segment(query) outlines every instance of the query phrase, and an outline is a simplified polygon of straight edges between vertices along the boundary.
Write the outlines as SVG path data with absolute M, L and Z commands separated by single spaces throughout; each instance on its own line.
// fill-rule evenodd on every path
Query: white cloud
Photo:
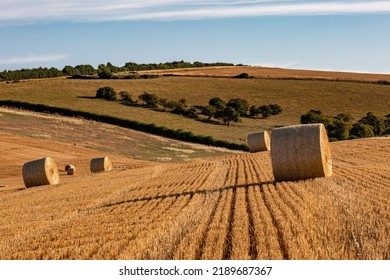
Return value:
M 26 22 L 66 20 L 79 21 L 101 21 L 124 20 L 176 20 L 236 17 L 282 15 L 311 15 L 334 14 L 365 14 L 378 13 L 385 14 L 390 13 L 390 1 L 366 1 L 360 0 L 338 1 L 290 0 L 246 0 L 242 1 L 232 0 L 218 0 L 210 1 L 200 0 L 196 1 L 190 0 L 85 0 L 71 0 L 67 1 L 59 0 L 0 0 L 0 21 L 1 25 Z
M 39 63 L 44 62 L 59 61 L 64 59 L 68 56 L 64 54 L 59 54 L 55 55 L 47 54 L 41 55 L 31 54 L 33 55 L 4 58 L 0 58 L 0 64 L 8 65 L 17 64 L 22 64 Z

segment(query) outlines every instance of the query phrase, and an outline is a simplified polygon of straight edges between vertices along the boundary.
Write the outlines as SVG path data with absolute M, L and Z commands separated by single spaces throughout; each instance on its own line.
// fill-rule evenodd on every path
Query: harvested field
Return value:
M 390 80 L 390 74 L 373 74 L 361 73 L 325 71 L 307 70 L 289 69 L 253 66 L 220 66 L 218 67 L 204 67 L 196 68 L 178 69 L 156 70 L 151 70 L 139 71 L 140 74 L 150 74 L 188 76 L 197 76 L 220 77 L 233 77 L 242 73 L 246 73 L 253 77 L 264 78 L 285 78 L 308 79 L 332 79 L 343 80 L 366 81 Z
M 22 161 L 38 152 L 38 140 L 28 141 L 15 137 L 11 143 L 3 140 L 13 138 L 1 133 L 1 154 L 10 153 L 0 163 L 1 175 L 7 170 L 15 170 L 14 177 L 5 182 L 0 178 L 0 185 L 10 185 L 0 189 L 0 259 L 390 259 L 390 253 L 390 156 L 390 138 L 346 141 L 331 144 L 333 159 L 333 177 L 294 182 L 274 182 L 269 152 L 247 153 L 195 160 L 186 163 L 172 164 L 142 162 L 123 158 L 115 158 L 121 164 L 111 172 L 93 175 L 85 174 L 62 180 L 59 185 L 38 187 L 29 189 L 18 188 L 11 191 Z M 80 148 L 68 149 L 58 144 L 51 146 L 48 140 L 46 147 L 51 147 L 53 157 L 58 158 L 59 166 L 64 166 L 65 154 L 78 153 L 78 157 L 92 156 L 93 152 Z M 17 152 L 15 145 L 28 146 L 31 154 Z M 89 166 L 80 160 L 76 166 Z

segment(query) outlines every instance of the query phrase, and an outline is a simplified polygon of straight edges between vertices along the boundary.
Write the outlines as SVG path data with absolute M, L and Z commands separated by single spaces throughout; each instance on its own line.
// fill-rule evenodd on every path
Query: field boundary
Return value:
M 76 117 L 114 125 L 139 131 L 165 137 L 186 142 L 201 144 L 234 150 L 249 151 L 248 145 L 242 144 L 231 143 L 224 140 L 216 140 L 211 136 L 195 135 L 190 131 L 185 131 L 180 129 L 176 130 L 162 126 L 158 126 L 153 123 L 143 123 L 136 121 L 116 117 L 69 109 L 40 104 L 35 104 L 24 102 L 9 100 L 0 100 L 0 107 L 8 107 L 43 113 L 56 114 L 68 117 Z

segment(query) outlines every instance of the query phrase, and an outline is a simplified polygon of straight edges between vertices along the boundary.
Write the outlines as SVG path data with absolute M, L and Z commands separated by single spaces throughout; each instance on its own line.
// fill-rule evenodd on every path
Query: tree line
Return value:
M 207 117 L 207 120 L 211 120 L 211 118 L 222 121 L 224 125 L 229 126 L 231 122 L 240 122 L 242 117 L 255 118 L 260 118 L 265 119 L 272 115 L 279 115 L 282 111 L 281 105 L 275 104 L 271 104 L 258 106 L 252 105 L 251 107 L 247 100 L 240 98 L 233 98 L 226 102 L 218 97 L 211 98 L 208 103 L 208 105 L 202 106 L 199 105 L 188 108 L 188 103 L 186 99 L 182 98 L 177 101 L 169 100 L 165 98 L 160 98 L 156 95 L 151 93 L 145 92 L 138 96 L 138 99 L 134 99 L 132 95 L 125 91 L 117 92 L 113 87 L 102 87 L 97 90 L 95 97 L 105 99 L 111 101 L 119 101 L 125 105 L 141 105 L 145 107 L 169 112 L 191 118 L 199 119 L 199 115 L 203 115 Z
M 319 110 L 312 110 L 302 115 L 301 116 L 301 124 L 316 123 L 323 123 L 327 130 L 330 141 L 364 138 L 377 136 L 390 135 L 390 113 L 383 117 L 381 117 L 370 111 L 356 122 L 353 122 L 352 115 L 341 113 L 335 116 L 327 116 Z
M 110 78 L 115 73 L 128 71 L 155 70 L 165 69 L 188 68 L 219 66 L 235 66 L 231 63 L 215 62 L 217 63 L 206 63 L 195 61 L 194 63 L 182 61 L 177 61 L 161 63 L 139 64 L 132 62 L 127 62 L 124 66 L 118 67 L 109 62 L 106 64 L 101 64 L 96 68 L 89 64 L 73 66 L 67 65 L 61 70 L 53 67 L 51 68 L 41 68 L 43 67 L 29 69 L 13 70 L 5 70 L 0 73 L 0 81 L 16 81 L 26 79 L 49 78 L 65 76 L 76 77 L 98 75 L 99 78 Z

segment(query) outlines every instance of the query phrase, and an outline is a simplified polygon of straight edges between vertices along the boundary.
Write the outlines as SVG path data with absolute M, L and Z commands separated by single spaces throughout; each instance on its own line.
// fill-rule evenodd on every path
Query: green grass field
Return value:
M 54 106 L 114 116 L 147 123 L 154 123 L 160 126 L 191 131 L 195 134 L 210 135 L 217 139 L 238 143 L 244 143 L 247 134 L 261 130 L 270 130 L 274 127 L 299 123 L 301 115 L 311 109 L 318 109 L 329 115 L 334 115 L 342 112 L 351 114 L 356 121 L 370 111 L 382 116 L 390 112 L 390 86 L 367 83 L 346 82 L 340 81 L 269 79 L 243 79 L 196 77 L 162 77 L 155 79 L 121 80 L 79 80 L 60 78 L 22 81 L 18 83 L 0 83 L 0 100 L 13 100 Z M 241 123 L 234 123 L 229 127 L 207 123 L 164 112 L 156 111 L 140 107 L 132 107 L 93 98 L 97 89 L 104 86 L 111 86 L 117 91 L 128 91 L 135 98 L 145 91 L 156 94 L 158 97 L 173 100 L 184 98 L 188 100 L 189 106 L 198 105 L 206 105 L 209 99 L 213 97 L 219 97 L 227 101 L 231 98 L 239 97 L 247 99 L 251 105 L 258 105 L 276 103 L 282 106 L 283 110 L 281 115 L 271 117 L 265 120 L 243 118 Z

